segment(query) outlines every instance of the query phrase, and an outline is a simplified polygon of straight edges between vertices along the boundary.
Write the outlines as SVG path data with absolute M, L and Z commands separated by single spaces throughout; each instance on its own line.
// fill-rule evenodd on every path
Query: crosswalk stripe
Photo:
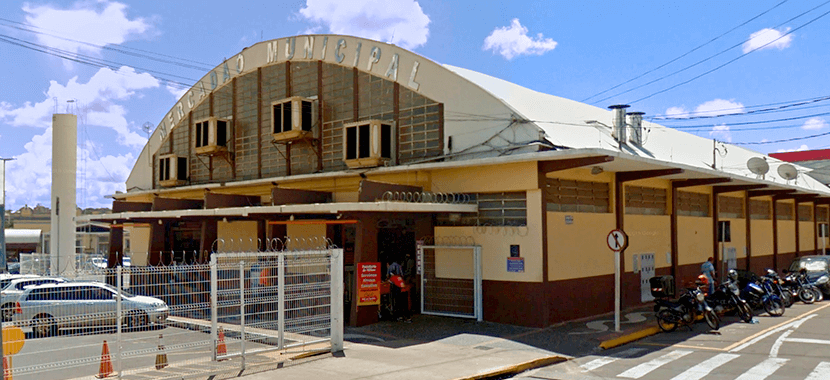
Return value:
M 584 372 L 592 371 L 603 366 L 614 362 L 620 359 L 624 358 L 628 358 L 646 350 L 643 348 L 632 348 L 620 352 L 613 356 L 605 357 L 596 359 L 586 363 L 580 366 Z
M 786 363 L 790 359 L 776 358 L 769 358 L 755 366 L 734 380 L 763 380 L 772 374 Z
M 820 362 L 813 371 L 805 380 L 825 380 L 830 378 L 830 362 Z
M 690 368 L 684 372 L 674 377 L 672 380 L 699 380 L 703 378 L 716 368 L 740 356 L 736 354 L 725 354 L 719 354 L 704 361 Z
M 647 374 L 663 365 L 692 353 L 694 351 L 682 350 L 676 350 L 660 357 L 634 367 L 618 375 L 618 377 L 637 379 Z

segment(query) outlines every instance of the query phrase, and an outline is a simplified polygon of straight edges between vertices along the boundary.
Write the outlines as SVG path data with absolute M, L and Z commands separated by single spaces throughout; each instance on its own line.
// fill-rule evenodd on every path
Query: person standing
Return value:
M 716 277 L 716 274 L 714 264 L 714 258 L 709 256 L 708 260 L 701 265 L 701 273 L 707 277 L 708 283 L 708 294 L 713 294 L 714 292 L 715 285 L 714 281 Z

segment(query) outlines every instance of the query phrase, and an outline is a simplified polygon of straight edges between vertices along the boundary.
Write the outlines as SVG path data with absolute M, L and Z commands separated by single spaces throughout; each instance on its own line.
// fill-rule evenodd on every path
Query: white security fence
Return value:
M 323 248 L 317 249 L 257 252 L 213 253 L 209 264 L 148 267 L 88 268 L 78 271 L 78 278 L 62 283 L 23 288 L 16 294 L 3 294 L 3 305 L 14 310 L 12 324 L 22 329 L 26 339 L 22 349 L 11 357 L 11 373 L 15 379 L 61 379 L 86 378 L 111 371 L 110 376 L 121 378 L 184 378 L 214 373 L 237 372 L 255 366 L 276 365 L 299 355 L 319 351 L 340 351 L 343 346 L 343 274 L 342 249 Z

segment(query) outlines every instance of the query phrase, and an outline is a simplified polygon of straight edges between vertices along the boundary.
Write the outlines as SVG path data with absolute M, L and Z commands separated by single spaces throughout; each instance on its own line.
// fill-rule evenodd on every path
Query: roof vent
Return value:
M 613 105 L 608 107 L 609 109 L 614 110 L 612 135 L 621 145 L 626 143 L 626 110 L 630 105 Z
M 642 123 L 644 112 L 630 112 L 626 114 L 629 116 L 629 124 L 631 127 L 631 132 L 629 136 L 629 141 L 636 145 L 641 145 L 644 143 L 645 135 L 645 131 L 642 125 Z

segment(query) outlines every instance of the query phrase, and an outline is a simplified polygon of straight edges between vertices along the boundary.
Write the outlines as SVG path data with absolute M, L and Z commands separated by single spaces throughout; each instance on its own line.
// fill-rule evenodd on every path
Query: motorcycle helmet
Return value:
M 708 278 L 706 275 L 702 274 L 698 276 L 696 281 L 695 282 L 696 285 L 699 286 L 708 286 L 709 282 Z
M 733 281 L 737 281 L 738 279 L 738 274 L 736 270 L 734 269 L 730 269 L 727 273 L 727 277 Z

